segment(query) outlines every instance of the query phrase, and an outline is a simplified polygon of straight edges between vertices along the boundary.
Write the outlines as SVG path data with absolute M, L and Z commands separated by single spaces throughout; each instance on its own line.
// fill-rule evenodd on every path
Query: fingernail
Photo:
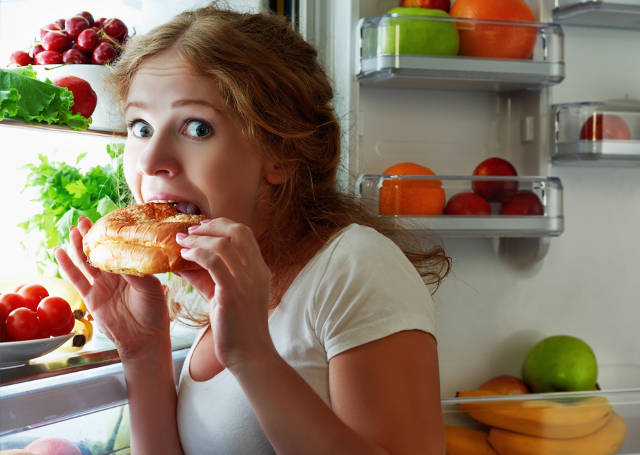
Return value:
M 189 226 L 188 228 L 188 232 L 192 232 L 196 230 L 199 226 L 200 225 L 196 225 L 192 226 Z
M 73 231 L 74 227 L 75 229 L 76 227 L 77 226 L 74 225 L 70 226 L 69 232 Z
M 176 239 L 178 240 L 182 240 L 187 237 L 187 234 L 183 233 L 177 233 L 176 235 Z

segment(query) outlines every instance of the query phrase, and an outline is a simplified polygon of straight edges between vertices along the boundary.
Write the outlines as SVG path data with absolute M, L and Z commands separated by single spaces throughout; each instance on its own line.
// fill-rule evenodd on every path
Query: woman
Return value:
M 130 43 L 115 68 L 113 79 L 123 102 L 128 128 L 125 156 L 125 177 L 138 203 L 159 200 L 183 201 L 209 218 L 178 237 L 184 258 L 200 264 L 204 270 L 180 273 L 208 301 L 208 312 L 183 368 L 177 391 L 172 372 L 168 308 L 160 282 L 154 276 L 138 277 L 106 273 L 87 265 L 81 242 L 92 223 L 83 217 L 69 235 L 78 268 L 61 248 L 55 252 L 61 267 L 84 298 L 97 322 L 118 347 L 128 388 L 133 454 L 269 454 L 430 454 L 444 451 L 433 302 L 424 281 L 437 285 L 449 270 L 449 260 L 441 249 L 406 253 L 375 229 L 376 220 L 336 190 L 340 131 L 331 103 L 333 92 L 312 48 L 280 18 L 264 14 L 241 14 L 208 7 L 184 13 Z

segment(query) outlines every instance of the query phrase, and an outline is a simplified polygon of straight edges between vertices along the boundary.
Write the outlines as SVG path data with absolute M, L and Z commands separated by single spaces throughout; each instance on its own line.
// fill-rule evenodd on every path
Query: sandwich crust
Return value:
M 177 232 L 187 233 L 188 226 L 199 224 L 207 216 L 180 213 L 172 203 L 151 202 L 127 207 L 113 211 L 96 221 L 83 238 L 83 249 L 90 265 L 105 271 L 142 276 L 151 274 L 201 269 L 199 265 L 181 257 L 180 248 L 175 239 Z

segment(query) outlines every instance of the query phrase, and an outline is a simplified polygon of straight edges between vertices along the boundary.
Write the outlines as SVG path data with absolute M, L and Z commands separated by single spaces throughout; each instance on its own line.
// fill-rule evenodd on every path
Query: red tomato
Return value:
M 39 333 L 39 326 L 37 316 L 35 312 L 27 308 L 22 307 L 15 309 L 7 316 L 6 323 L 6 329 L 10 340 L 19 341 L 34 339 L 38 337 Z
M 6 293 L 0 296 L 0 302 L 9 306 L 11 311 L 17 308 L 26 307 L 26 302 L 23 296 L 17 293 Z
M 65 323 L 60 327 L 56 329 L 51 330 L 49 334 L 52 336 L 57 336 L 64 335 L 70 333 L 73 329 L 75 325 L 75 318 L 72 312 L 71 314 L 67 319 Z
M 54 296 L 49 296 L 42 299 L 37 306 L 37 315 L 41 325 L 46 328 L 51 332 L 64 328 L 68 325 L 69 318 L 74 319 L 72 310 L 67 301 L 60 297 Z
M 41 300 L 49 295 L 48 291 L 42 285 L 36 284 L 29 284 L 21 287 L 18 293 L 24 297 L 27 307 L 34 311 L 36 311 L 38 305 Z
M 623 118 L 617 115 L 611 114 L 594 114 L 588 118 L 581 129 L 580 134 L 580 140 L 629 140 L 631 136 L 629 128 L 627 124 Z

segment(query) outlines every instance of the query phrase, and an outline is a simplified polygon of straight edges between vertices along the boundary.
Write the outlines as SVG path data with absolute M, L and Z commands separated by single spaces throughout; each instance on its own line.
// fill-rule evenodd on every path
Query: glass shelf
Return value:
M 563 49 L 563 32 L 557 24 L 464 19 L 451 17 L 399 16 L 395 13 L 360 20 L 358 25 L 360 36 L 360 55 L 357 76 L 361 84 L 388 87 L 470 90 L 505 91 L 540 88 L 561 82 L 565 76 Z M 424 42 L 415 40 L 416 33 L 409 33 L 420 28 L 453 31 L 463 43 L 473 33 L 480 33 L 482 38 L 486 37 L 500 43 L 500 36 L 509 43 L 523 36 L 530 37 L 530 56 L 523 53 L 517 57 L 488 56 L 484 57 L 466 55 L 462 45 L 457 54 L 432 44 L 442 35 L 430 34 Z M 483 47 L 492 49 L 496 45 Z
M 554 164 L 569 164 L 607 166 L 640 166 L 640 102 L 585 102 L 558 104 L 553 106 L 554 130 L 555 147 L 552 152 L 552 160 Z
M 587 453 L 596 448 L 597 441 L 605 442 L 607 449 L 593 453 L 621 454 L 628 455 L 640 453 L 640 434 L 637 430 L 640 426 L 640 388 L 606 390 L 590 392 L 535 393 L 516 395 L 488 396 L 442 399 L 442 405 L 448 444 L 461 444 L 465 438 L 476 437 L 473 441 L 477 449 L 482 445 L 494 447 L 499 453 L 508 453 L 508 447 L 528 447 L 527 453 L 537 453 L 541 455 L 551 453 Z
M 555 0 L 555 6 L 553 10 L 553 17 L 555 22 L 567 25 L 586 26 L 640 30 L 640 5 L 637 0 L 617 0 L 613 1 L 597 0 L 584 0 L 580 1 L 572 0 Z
M 391 221 L 402 229 L 417 233 L 422 232 L 434 233 L 443 237 L 543 237 L 560 235 L 564 229 L 564 220 L 562 206 L 562 186 L 560 180 L 554 177 L 505 177 L 397 175 L 363 174 L 357 178 L 355 185 L 356 198 L 372 212 Z M 523 214 L 513 215 L 499 215 L 502 203 L 498 202 L 488 203 L 491 213 L 480 215 L 465 215 L 443 214 L 443 209 L 455 194 L 472 192 L 473 182 L 478 182 L 494 184 L 508 183 L 515 184 L 519 192 L 534 193 L 541 205 L 540 215 Z M 413 201 L 431 198 L 441 199 L 429 207 L 440 206 L 434 212 L 422 215 L 418 213 L 420 209 Z M 434 186 L 443 190 L 443 195 L 433 193 Z M 405 203 L 409 199 L 409 208 Z
M 127 134 L 126 132 L 110 131 L 90 128 L 85 130 L 77 130 L 62 126 L 57 125 L 39 124 L 31 124 L 15 120 L 8 119 L 0 120 L 0 126 L 6 126 L 10 127 L 34 129 L 46 130 L 65 133 L 82 134 L 102 136 L 121 137 L 126 138 Z

